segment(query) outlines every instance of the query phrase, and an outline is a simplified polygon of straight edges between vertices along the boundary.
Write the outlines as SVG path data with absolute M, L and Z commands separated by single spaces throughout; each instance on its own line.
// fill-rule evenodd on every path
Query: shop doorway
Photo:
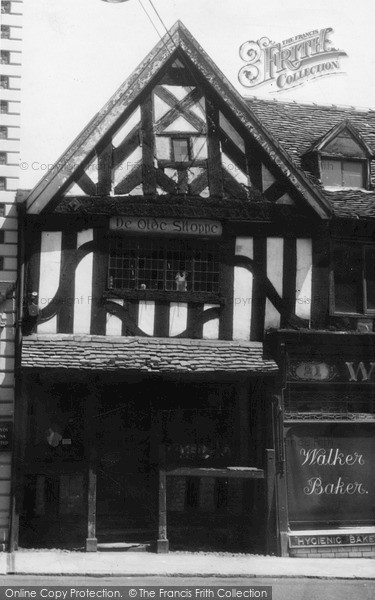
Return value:
M 156 521 L 157 517 L 156 496 L 157 467 L 152 446 L 152 399 L 150 386 L 142 384 L 107 387 L 101 401 L 97 417 L 97 450 L 98 454 L 97 475 L 97 500 L 96 505 L 97 523 L 97 536 L 99 544 L 125 544 L 123 547 L 154 542 L 156 534 Z

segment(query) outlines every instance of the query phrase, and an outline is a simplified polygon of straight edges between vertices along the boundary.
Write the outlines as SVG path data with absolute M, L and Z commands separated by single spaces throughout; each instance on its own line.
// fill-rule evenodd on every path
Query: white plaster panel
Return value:
M 187 303 L 175 302 L 170 303 L 169 329 L 169 336 L 172 337 L 180 334 L 186 329 L 187 325 L 187 319 L 188 307 Z
M 106 336 L 122 336 L 122 322 L 117 316 L 107 313 L 106 330 Z M 123 306 L 123 300 L 119 299 L 111 298 L 110 300 L 118 305 Z
M 149 335 L 154 335 L 155 307 L 155 301 L 139 301 L 138 323 L 138 327 L 145 333 Z
M 41 241 L 40 270 L 39 297 L 39 305 L 41 309 L 45 308 L 51 301 L 55 295 L 59 286 L 61 255 L 61 247 L 62 233 L 58 231 L 53 232 L 42 232 Z M 56 333 L 57 329 L 57 319 L 54 317 L 48 321 L 37 326 L 38 333 Z
M 296 305 L 295 307 L 296 315 L 304 319 L 310 320 L 311 314 L 312 273 L 312 240 L 307 238 L 297 238 L 297 262 L 296 285 Z
M 209 321 L 203 325 L 203 339 L 210 339 L 215 340 L 219 339 L 219 318 L 216 318 Z M 213 308 L 219 307 L 219 305 L 211 304 L 204 304 L 204 311 Z
M 234 267 L 234 284 L 233 307 L 233 339 L 250 340 L 250 335 L 252 304 L 253 274 L 248 270 L 242 267 Z M 236 240 L 236 255 L 241 255 L 249 258 L 253 258 L 253 238 L 249 237 L 238 237 Z
M 89 252 L 80 262 L 77 267 L 75 275 L 75 292 L 74 315 L 74 324 L 73 329 L 75 333 L 90 333 L 91 321 L 92 288 L 93 262 L 93 254 Z M 85 243 L 89 242 L 93 240 L 93 229 L 89 229 L 78 232 L 77 239 L 77 249 Z
M 284 243 L 283 238 L 267 238 L 267 277 L 282 298 L 283 274 L 283 249 Z M 280 327 L 280 314 L 268 298 L 266 299 L 265 316 L 265 329 Z

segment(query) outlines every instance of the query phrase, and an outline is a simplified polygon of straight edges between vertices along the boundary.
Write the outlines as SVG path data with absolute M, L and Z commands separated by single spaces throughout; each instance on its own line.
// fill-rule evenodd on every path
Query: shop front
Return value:
M 281 518 L 284 524 L 284 552 L 297 557 L 321 556 L 326 557 L 374 557 L 375 547 L 375 475 L 373 459 L 375 452 L 375 379 L 373 353 L 374 335 L 370 334 L 311 332 L 281 332 L 270 336 L 274 341 L 278 335 L 279 359 L 284 362 L 285 382 L 282 396 L 285 458 L 285 473 L 279 480 L 279 493 L 284 510 Z
M 169 547 L 183 549 L 228 549 L 264 552 L 276 544 L 275 515 L 273 499 L 274 476 L 266 462 L 273 459 L 273 449 L 270 400 L 277 368 L 274 362 L 261 360 L 261 344 L 213 342 L 186 340 L 170 343 L 169 360 L 176 359 L 175 346 L 179 344 L 185 363 L 203 352 L 207 366 L 199 372 L 179 372 L 175 369 L 162 370 L 169 342 L 164 340 L 158 369 L 155 373 L 106 368 L 104 354 L 110 343 L 107 339 L 100 352 L 102 367 L 89 368 L 75 369 L 67 371 L 51 366 L 62 349 L 58 342 L 42 341 L 29 339 L 24 343 L 23 396 L 25 432 L 24 436 L 19 546 L 24 547 L 52 547 L 96 549 L 156 549 L 163 552 Z M 143 354 L 149 357 L 160 340 L 118 340 L 110 355 L 120 361 L 119 347 L 137 344 Z M 236 372 L 223 368 L 224 354 L 228 351 L 237 353 L 237 369 L 241 355 L 244 366 Z M 72 354 L 83 345 L 70 339 Z M 165 514 L 160 484 L 165 493 Z M 268 501 L 270 510 L 263 510 Z

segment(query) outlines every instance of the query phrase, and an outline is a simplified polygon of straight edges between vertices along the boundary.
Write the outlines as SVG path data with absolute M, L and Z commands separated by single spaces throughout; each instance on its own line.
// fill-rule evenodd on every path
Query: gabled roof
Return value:
M 353 140 L 355 140 L 360 147 L 369 158 L 373 156 L 373 152 L 369 146 L 362 137 L 358 131 L 351 123 L 349 119 L 345 119 L 344 121 L 336 125 L 324 135 L 321 139 L 316 141 L 311 147 L 310 151 L 321 151 L 333 140 L 341 133 L 346 132 L 350 134 Z
M 341 128 L 344 122 L 350 121 L 351 128 L 356 131 L 373 156 L 375 152 L 375 110 L 367 109 L 357 109 L 353 107 L 327 106 L 312 104 L 300 104 L 293 102 L 283 102 L 252 97 L 246 99 L 247 105 L 257 116 L 267 130 L 278 142 L 280 146 L 289 156 L 297 168 L 302 168 L 301 162 L 305 154 L 309 152 L 317 142 L 321 142 L 336 127 Z M 375 162 L 371 161 L 371 190 L 339 190 L 331 191 L 324 189 L 319 180 L 310 173 L 306 172 L 311 184 L 323 195 L 332 208 L 335 216 L 345 218 L 375 218 Z
M 108 102 L 97 114 L 56 163 L 56 168 L 52 169 L 33 189 L 27 199 L 27 209 L 29 213 L 37 214 L 46 209 L 50 200 L 55 196 L 68 179 L 93 153 L 103 136 L 114 127 L 123 113 L 151 83 L 163 67 L 174 57 L 191 64 L 216 94 L 223 99 L 243 125 L 257 141 L 285 175 L 290 179 L 295 187 L 318 214 L 323 218 L 328 218 L 331 211 L 329 204 L 324 196 L 296 166 L 282 147 L 275 141 L 276 137 L 269 135 L 256 115 L 182 24 L 178 21 L 173 27 L 155 47 L 141 64 L 121 86 Z

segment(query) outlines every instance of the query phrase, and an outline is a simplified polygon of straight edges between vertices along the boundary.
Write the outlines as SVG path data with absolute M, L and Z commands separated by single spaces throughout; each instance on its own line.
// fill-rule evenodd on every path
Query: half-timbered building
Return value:
M 129 546 L 155 543 L 158 551 L 206 543 L 206 547 L 302 555 L 350 547 L 353 532 L 366 536 L 361 552 L 373 550 L 373 476 L 371 461 L 373 417 L 372 382 L 375 376 L 372 348 L 375 303 L 371 161 L 374 145 L 375 114 L 241 98 L 182 24 L 178 22 L 86 127 L 52 169 L 31 192 L 19 192 L 23 295 L 22 370 L 16 407 L 17 442 L 15 449 L 12 545 L 85 545 L 89 551 L 111 544 Z

